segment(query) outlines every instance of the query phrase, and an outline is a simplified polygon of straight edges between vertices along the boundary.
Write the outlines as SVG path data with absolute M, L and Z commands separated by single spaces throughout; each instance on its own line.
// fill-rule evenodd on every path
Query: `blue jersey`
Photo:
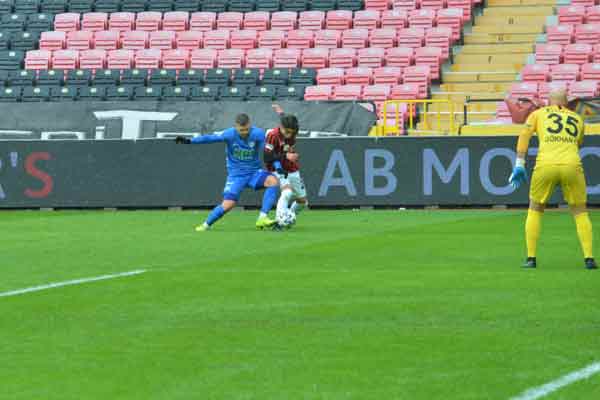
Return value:
M 249 134 L 244 140 L 234 127 L 230 128 L 220 133 L 197 136 L 191 139 L 191 143 L 197 144 L 223 142 L 226 142 L 226 157 L 228 176 L 245 176 L 254 174 L 261 169 L 261 165 L 260 155 L 263 152 L 265 140 L 265 131 L 252 125 Z

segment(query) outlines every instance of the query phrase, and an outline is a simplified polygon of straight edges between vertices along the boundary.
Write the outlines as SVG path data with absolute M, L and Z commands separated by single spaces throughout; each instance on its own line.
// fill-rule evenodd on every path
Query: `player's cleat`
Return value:
M 199 225 L 195 227 L 195 231 L 198 232 L 205 232 L 209 230 L 210 230 L 210 226 L 204 223 L 204 224 Z
M 536 268 L 537 266 L 536 258 L 534 257 L 528 257 L 525 262 L 522 266 L 524 268 Z
M 272 228 L 276 223 L 276 221 L 271 219 L 267 216 L 262 216 L 264 217 L 259 217 L 259 218 L 256 222 L 256 228 L 259 229 Z
M 585 268 L 590 270 L 597 269 L 598 267 L 596 263 L 594 258 L 586 258 L 585 261 Z

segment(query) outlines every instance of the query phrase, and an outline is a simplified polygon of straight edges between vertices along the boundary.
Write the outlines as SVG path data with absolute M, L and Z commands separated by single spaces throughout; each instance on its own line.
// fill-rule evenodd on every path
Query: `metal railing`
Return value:
M 407 129 L 415 129 L 416 122 L 421 121 L 425 130 L 433 134 L 438 133 L 444 134 L 449 132 L 455 133 L 454 108 L 454 104 L 451 100 L 445 99 L 428 99 L 410 100 L 388 100 L 383 103 L 383 127 L 377 130 L 377 136 L 400 135 L 404 133 L 404 120 L 403 116 L 404 110 L 401 109 L 403 104 L 407 104 L 408 120 Z M 448 111 L 436 110 L 434 120 L 437 120 L 436 129 L 432 129 L 430 123 L 430 117 L 428 113 L 428 106 L 431 104 L 448 104 Z M 441 118 L 444 113 L 449 113 L 449 126 L 447 130 L 442 127 Z M 388 124 L 388 110 L 393 106 L 393 113 L 395 124 L 391 125 Z M 423 106 L 418 115 L 419 105 Z

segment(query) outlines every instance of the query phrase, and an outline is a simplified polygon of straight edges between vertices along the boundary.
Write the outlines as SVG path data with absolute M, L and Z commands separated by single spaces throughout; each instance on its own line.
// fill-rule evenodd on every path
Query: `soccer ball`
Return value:
M 284 227 L 291 227 L 296 221 L 296 216 L 294 212 L 290 210 L 286 210 L 282 212 L 277 214 L 276 219 L 279 226 Z

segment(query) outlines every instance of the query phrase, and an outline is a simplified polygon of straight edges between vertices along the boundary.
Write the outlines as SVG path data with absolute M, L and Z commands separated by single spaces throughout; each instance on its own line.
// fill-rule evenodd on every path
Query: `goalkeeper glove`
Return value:
M 275 161 L 273 164 L 274 167 L 276 172 L 280 175 L 281 175 L 287 178 L 287 171 L 284 170 L 280 161 Z
M 525 160 L 520 158 L 519 157 L 516 161 L 514 169 L 509 178 L 509 183 L 516 189 L 520 187 L 524 183 L 528 181 L 527 172 L 525 168 Z
M 191 143 L 191 139 L 188 138 L 183 136 L 177 136 L 175 139 L 175 143 L 178 144 L 189 144 Z

